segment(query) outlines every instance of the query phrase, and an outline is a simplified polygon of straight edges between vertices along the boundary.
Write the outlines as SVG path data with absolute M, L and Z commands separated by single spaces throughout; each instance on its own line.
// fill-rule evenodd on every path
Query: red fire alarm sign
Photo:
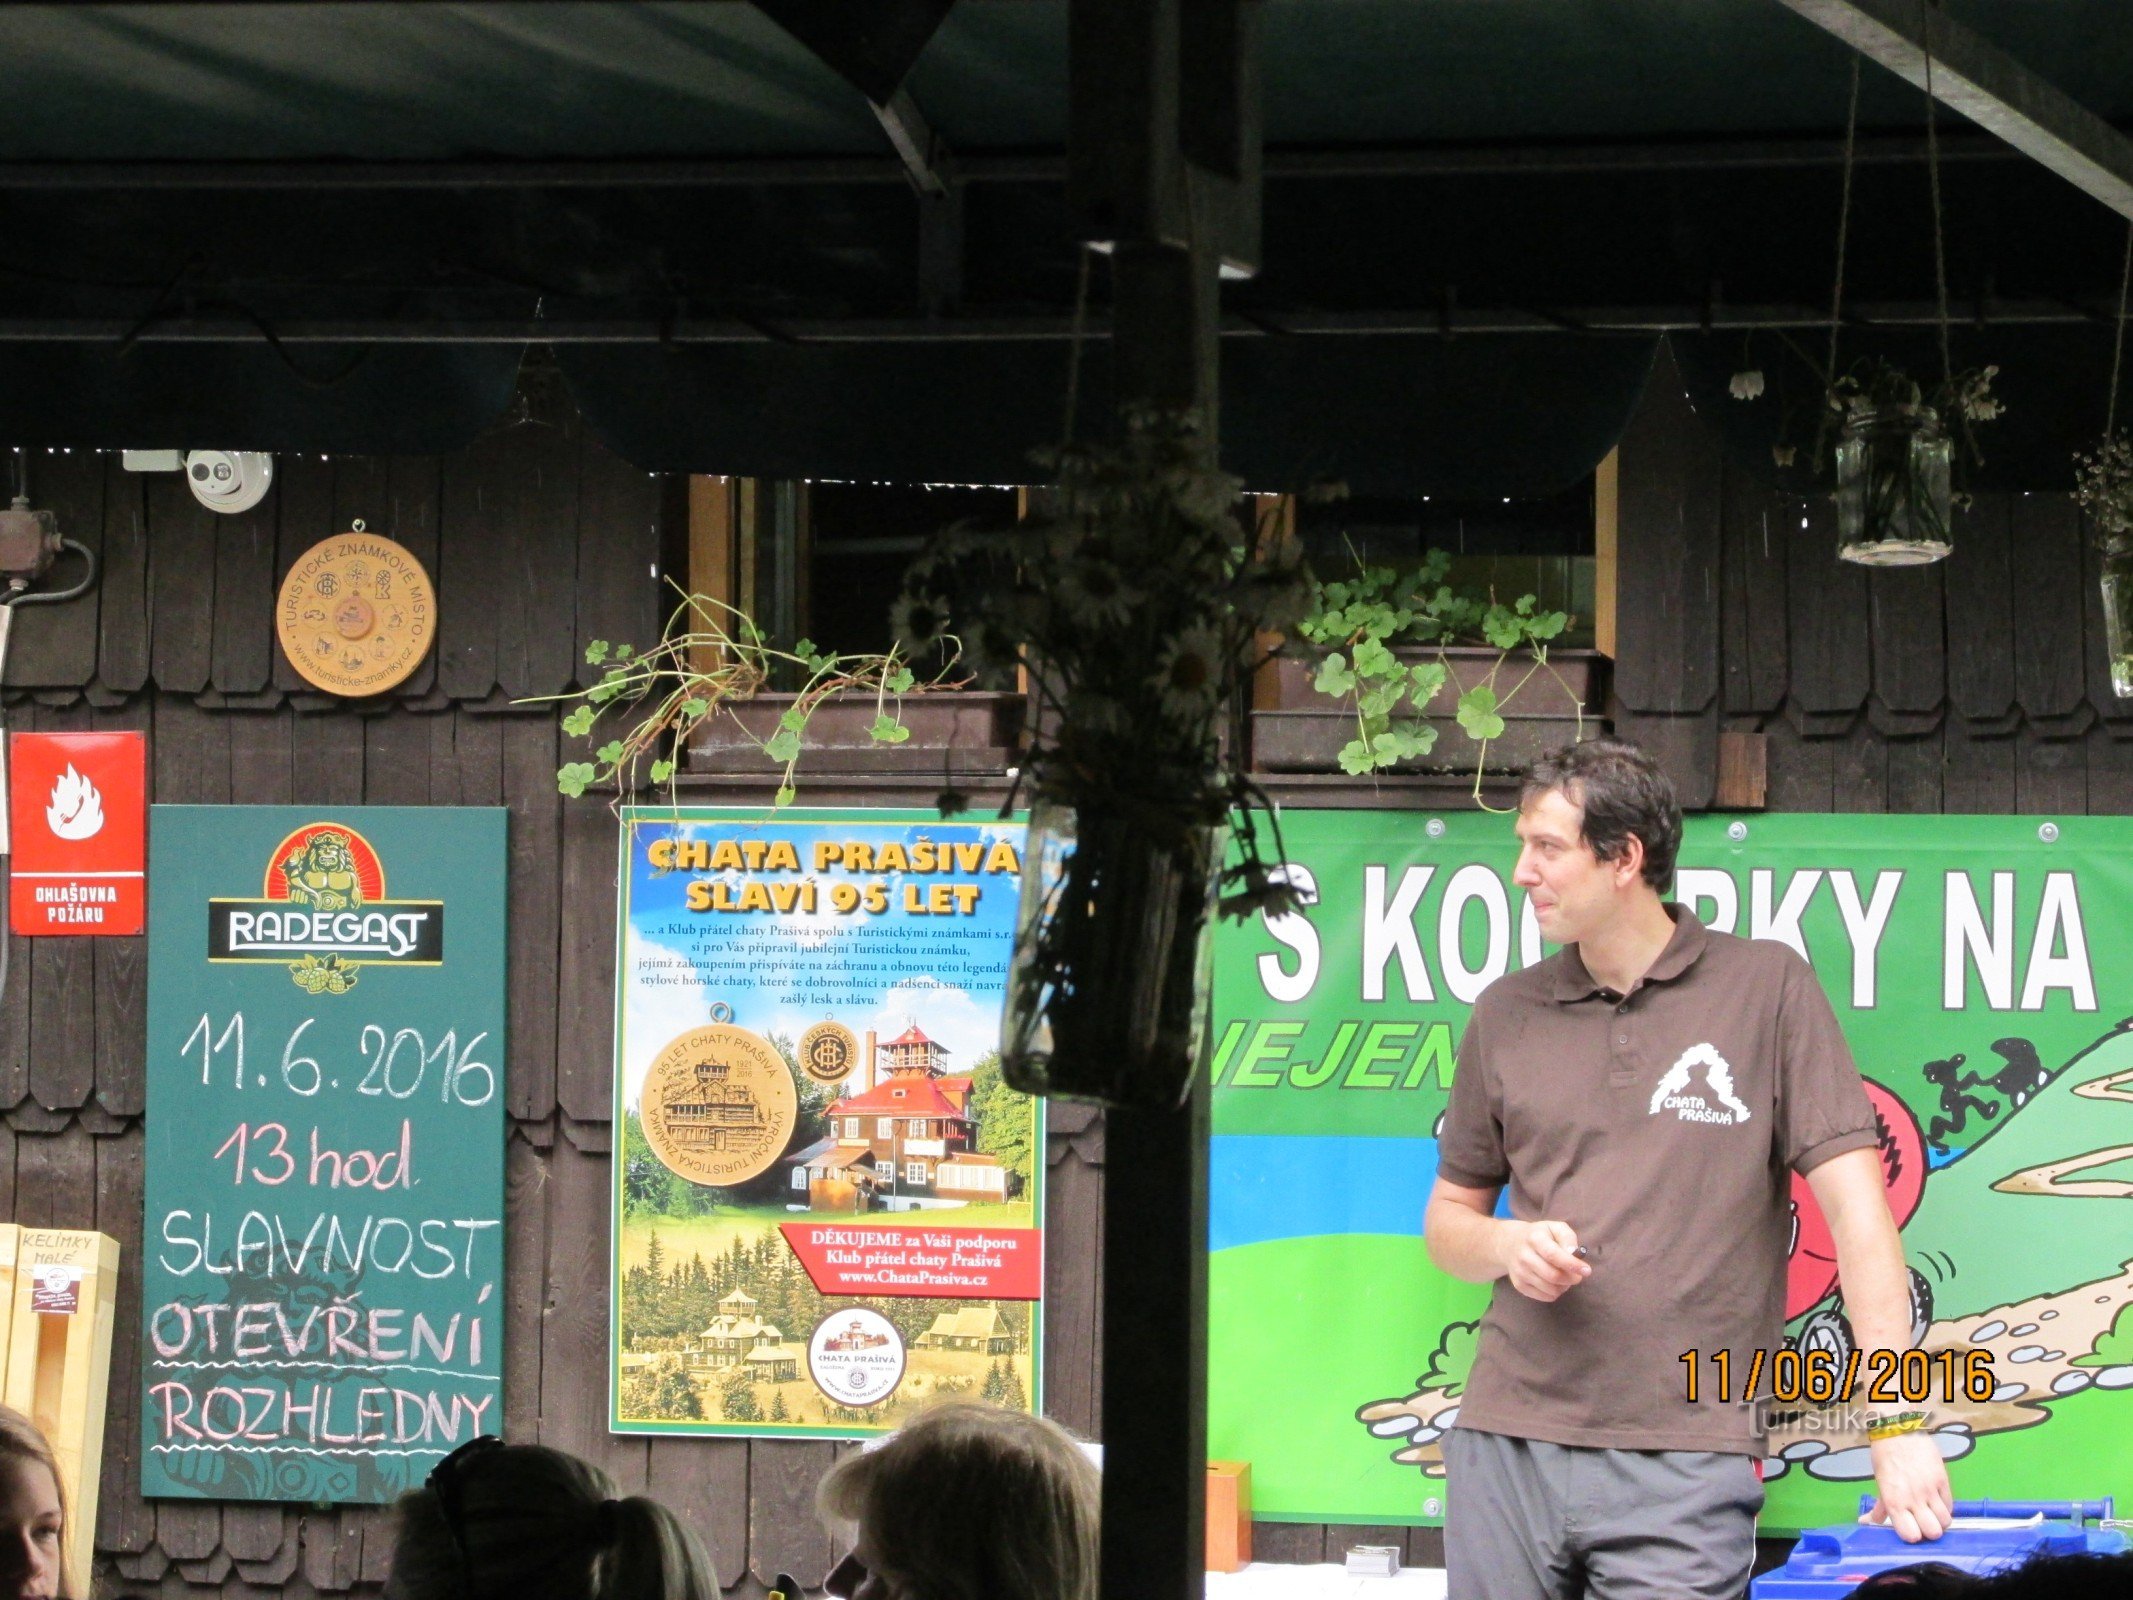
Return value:
M 143 930 L 145 906 L 145 737 L 137 732 L 65 734 L 16 733 L 10 737 L 9 810 L 14 851 L 9 919 L 14 933 L 25 935 L 135 935 Z

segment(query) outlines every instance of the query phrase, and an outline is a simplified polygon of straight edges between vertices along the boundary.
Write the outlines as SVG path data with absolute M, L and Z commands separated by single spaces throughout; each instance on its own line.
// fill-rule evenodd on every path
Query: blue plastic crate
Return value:
M 1935 1561 L 1974 1574 L 1991 1573 L 2042 1550 L 2053 1554 L 2116 1553 L 2129 1548 L 2124 1532 L 2094 1525 L 2113 1518 L 2113 1502 L 2108 1499 L 2084 1502 L 1957 1501 L 1954 1509 L 1958 1522 L 1937 1541 L 1906 1544 L 1890 1527 L 1861 1524 L 1841 1524 L 1803 1532 L 1784 1566 L 1753 1579 L 1750 1600 L 1840 1600 L 1869 1577 L 1896 1568 Z M 1963 1522 L 2018 1520 L 2017 1526 L 1963 1526 Z M 1862 1514 L 1874 1502 L 1862 1496 Z

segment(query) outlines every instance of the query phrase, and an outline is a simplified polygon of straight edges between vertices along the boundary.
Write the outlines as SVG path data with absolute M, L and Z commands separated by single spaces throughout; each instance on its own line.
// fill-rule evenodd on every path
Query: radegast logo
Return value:
M 442 901 L 388 900 L 383 864 L 375 849 L 355 829 L 324 821 L 299 828 L 278 845 L 266 869 L 262 897 L 256 900 L 216 899 L 209 900 L 209 960 L 287 963 L 296 985 L 313 994 L 343 994 L 354 986 L 359 970 L 367 964 L 434 965 L 442 962 L 444 910 Z

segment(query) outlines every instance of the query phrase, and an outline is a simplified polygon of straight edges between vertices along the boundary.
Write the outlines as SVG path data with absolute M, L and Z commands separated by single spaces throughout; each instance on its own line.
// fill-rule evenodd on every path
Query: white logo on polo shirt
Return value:
M 1657 1115 L 1664 1109 L 1673 1109 L 1681 1121 L 1732 1125 L 1750 1120 L 1750 1110 L 1735 1094 L 1730 1064 L 1710 1043 L 1699 1043 L 1686 1050 L 1660 1079 L 1651 1097 L 1650 1114 Z M 1703 1095 L 1689 1092 L 1695 1069 L 1702 1067 L 1711 1094 L 1720 1104 L 1716 1108 Z

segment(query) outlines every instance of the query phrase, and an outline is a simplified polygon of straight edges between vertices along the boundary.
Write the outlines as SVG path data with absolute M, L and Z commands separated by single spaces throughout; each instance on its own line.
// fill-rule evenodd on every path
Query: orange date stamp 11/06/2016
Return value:
M 1842 1359 L 1829 1350 L 1801 1351 L 1789 1348 L 1775 1351 L 1753 1350 L 1744 1364 L 1732 1350 L 1686 1350 L 1678 1357 L 1685 1370 L 1685 1398 L 1691 1405 L 1705 1399 L 1725 1404 L 1763 1399 L 1786 1405 L 1919 1404 L 1937 1397 L 1948 1406 L 1964 1400 L 1977 1405 L 1990 1400 L 1997 1387 L 1990 1350 L 1853 1350 Z

